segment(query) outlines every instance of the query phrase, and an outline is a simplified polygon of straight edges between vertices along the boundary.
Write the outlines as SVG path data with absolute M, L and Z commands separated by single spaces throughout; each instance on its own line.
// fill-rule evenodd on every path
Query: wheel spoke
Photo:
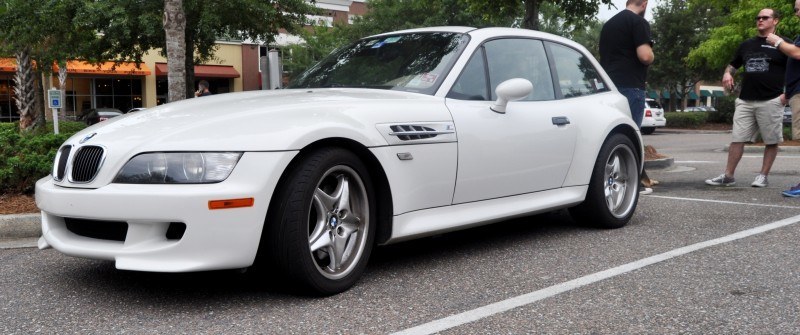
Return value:
M 321 235 L 327 234 L 328 230 L 327 227 L 328 213 L 331 209 L 325 206 L 326 199 L 331 199 L 322 190 L 317 189 L 312 200 L 312 205 L 314 206 L 316 213 L 316 218 L 313 218 L 315 223 L 313 231 L 309 234 L 309 244 L 312 245 L 320 239 Z M 311 248 L 313 252 L 315 249 Z
M 610 177 L 615 179 L 619 176 L 620 164 L 621 166 L 620 160 L 618 155 L 614 155 L 612 159 L 609 162 L 606 167 L 606 172 L 607 178 Z
M 628 177 L 622 170 L 624 169 L 620 156 L 618 154 L 614 154 L 606 166 L 606 176 L 604 192 L 606 204 L 610 210 L 615 211 L 623 203 L 627 189 Z
M 326 193 L 321 189 L 317 188 L 314 193 L 313 199 L 314 205 L 319 211 L 320 209 L 322 213 L 326 213 L 334 208 L 337 200 L 335 196 L 331 196 Z
M 324 248 L 328 248 L 332 246 L 331 236 L 330 232 L 326 229 L 322 229 L 318 234 L 312 235 L 309 239 L 310 251 L 313 252 Z
M 339 175 L 337 178 L 338 182 L 337 187 L 333 194 L 333 198 L 335 199 L 334 207 L 333 208 L 336 213 L 341 213 L 346 215 L 350 210 L 350 191 L 349 180 L 343 175 Z

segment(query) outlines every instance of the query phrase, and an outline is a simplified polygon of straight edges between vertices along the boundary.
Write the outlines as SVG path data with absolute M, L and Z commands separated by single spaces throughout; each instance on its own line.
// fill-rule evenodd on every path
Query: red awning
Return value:
M 233 66 L 213 65 L 196 65 L 194 69 L 195 73 L 195 77 L 208 78 L 239 78 L 240 75 Z M 167 76 L 168 71 L 166 63 L 155 63 L 155 70 L 156 76 Z

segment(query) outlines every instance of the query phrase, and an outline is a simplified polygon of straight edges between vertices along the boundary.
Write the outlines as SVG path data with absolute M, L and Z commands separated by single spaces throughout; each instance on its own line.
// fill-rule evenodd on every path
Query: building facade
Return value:
M 166 103 L 167 91 L 167 60 L 156 50 L 152 50 L 143 57 L 143 62 L 138 64 L 106 62 L 96 65 L 78 61 L 70 61 L 67 65 L 67 81 L 65 85 L 64 107 L 60 112 L 60 119 L 75 120 L 92 108 L 115 108 L 123 112 L 136 108 L 147 108 Z M 204 64 L 195 66 L 195 82 L 206 79 L 210 84 L 210 92 L 217 94 L 261 89 L 260 57 L 266 54 L 267 47 L 258 43 L 237 41 L 218 41 L 213 60 Z M 317 0 L 314 5 L 322 10 L 322 14 L 310 17 L 315 23 L 332 26 L 333 22 L 351 22 L 354 17 L 366 13 L 366 0 Z M 0 122 L 13 122 L 19 119 L 16 105 L 14 101 L 13 78 L 16 71 L 16 61 L 12 58 L 0 58 Z M 278 43 L 300 43 L 299 39 L 282 32 L 277 38 Z M 57 68 L 54 67 L 54 77 L 45 81 L 45 88 L 58 87 Z

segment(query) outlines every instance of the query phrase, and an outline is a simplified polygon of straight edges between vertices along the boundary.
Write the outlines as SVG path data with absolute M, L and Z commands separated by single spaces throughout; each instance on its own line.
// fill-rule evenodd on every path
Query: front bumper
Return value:
M 118 269 L 163 272 L 181 272 L 240 268 L 252 265 L 257 252 L 269 202 L 276 184 L 295 152 L 245 153 L 228 179 L 220 183 L 189 185 L 153 185 L 109 184 L 93 189 L 69 188 L 56 185 L 49 176 L 36 182 L 36 202 L 42 213 L 42 237 L 39 242 L 39 248 L 52 247 L 67 255 L 97 259 L 114 260 Z M 75 222 L 86 223 L 94 227 L 102 227 L 107 223 L 128 227 L 121 240 L 99 238 L 74 227 Z M 255 199 L 253 207 L 209 210 L 208 201 L 251 197 Z M 170 226 L 186 225 L 183 234 L 168 233 Z

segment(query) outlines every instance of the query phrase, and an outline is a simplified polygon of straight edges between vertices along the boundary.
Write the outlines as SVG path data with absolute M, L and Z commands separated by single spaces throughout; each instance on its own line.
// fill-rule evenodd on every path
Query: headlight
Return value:
M 128 161 L 115 178 L 113 183 L 146 184 L 188 184 L 221 182 L 228 177 L 242 155 L 240 152 L 169 152 L 165 153 L 146 153 L 138 155 Z

